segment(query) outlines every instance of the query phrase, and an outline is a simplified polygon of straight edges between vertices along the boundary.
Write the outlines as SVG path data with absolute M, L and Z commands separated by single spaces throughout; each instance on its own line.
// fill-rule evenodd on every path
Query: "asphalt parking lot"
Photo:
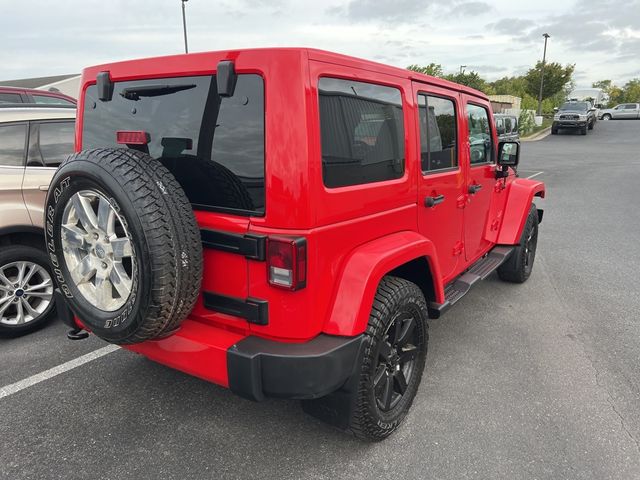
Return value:
M 586 137 L 569 133 L 523 144 L 522 176 L 535 176 L 548 184 L 535 268 L 530 280 L 522 285 L 504 284 L 494 275 L 477 287 L 441 319 L 432 321 L 427 370 L 408 420 L 394 436 L 380 444 L 364 444 L 304 415 L 296 402 L 272 400 L 259 404 L 246 401 L 221 388 L 151 362 L 125 350 L 114 351 L 0 399 L 0 479 L 83 478 L 270 478 L 599 479 L 640 479 L 640 246 L 640 225 L 637 202 L 640 179 L 640 121 L 601 121 Z M 95 338 L 74 342 L 66 340 L 64 326 L 57 322 L 29 336 L 0 341 L 0 389 L 106 346 Z

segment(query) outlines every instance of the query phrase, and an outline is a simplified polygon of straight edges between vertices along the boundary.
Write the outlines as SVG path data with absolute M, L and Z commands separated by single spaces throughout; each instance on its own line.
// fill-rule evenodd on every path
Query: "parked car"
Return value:
M 555 112 L 551 130 L 551 134 L 557 134 L 560 129 L 578 129 L 582 135 L 587 135 L 587 130 L 591 130 L 594 128 L 596 121 L 595 109 L 590 102 L 584 101 L 570 101 L 565 103 Z
M 0 108 L 0 334 L 5 335 L 23 334 L 39 327 L 49 320 L 54 312 L 52 275 L 48 258 L 44 247 L 43 220 L 46 191 L 56 168 L 66 156 L 73 152 L 75 109 L 46 107 L 32 108 Z
M 516 141 L 520 139 L 518 128 L 518 118 L 516 115 L 506 114 L 494 114 L 494 118 L 498 135 L 499 141 Z
M 303 399 L 304 410 L 368 440 L 380 440 L 393 432 L 404 418 L 418 389 L 426 360 L 428 317 L 438 318 L 470 290 L 473 285 L 494 271 L 507 282 L 524 282 L 532 272 L 541 212 L 532 202 L 546 193 L 543 182 L 515 177 L 520 144 L 498 141 L 489 99 L 480 91 L 406 70 L 323 51 L 303 49 L 260 49 L 201 53 L 107 64 L 84 69 L 76 135 L 78 152 L 64 162 L 52 180 L 47 199 L 46 240 L 61 301 L 61 318 L 73 328 L 84 327 L 103 339 L 258 401 L 268 396 Z
M 76 105 L 76 101 L 74 98 L 59 92 L 13 87 L 0 86 L 0 107 L 16 104 L 23 104 L 62 105 Z
M 600 111 L 600 117 L 602 120 L 621 119 L 640 119 L 640 103 L 628 103 L 626 104 L 620 104 L 610 109 L 605 109 Z

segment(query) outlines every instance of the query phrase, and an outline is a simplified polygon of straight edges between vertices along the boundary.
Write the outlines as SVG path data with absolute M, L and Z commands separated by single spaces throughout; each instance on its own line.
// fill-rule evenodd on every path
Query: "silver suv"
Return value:
M 45 197 L 51 179 L 57 167 L 74 149 L 75 108 L 39 107 L 0 108 L 0 335 L 20 335 L 43 325 L 54 314 L 53 287 L 48 259 L 44 249 L 43 222 Z

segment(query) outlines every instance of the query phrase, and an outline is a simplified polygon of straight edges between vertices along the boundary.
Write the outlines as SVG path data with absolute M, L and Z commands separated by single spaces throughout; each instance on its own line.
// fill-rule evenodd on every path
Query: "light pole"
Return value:
M 184 33 L 184 39 L 185 53 L 188 53 L 187 32 L 186 23 L 185 7 L 185 3 L 189 0 L 181 0 L 182 10 L 183 29 Z
M 543 33 L 544 41 L 544 48 L 541 69 L 540 88 L 539 93 L 538 104 L 537 115 L 540 116 L 542 111 L 542 98 L 543 92 L 544 72 L 546 57 L 547 40 L 551 36 L 547 33 Z

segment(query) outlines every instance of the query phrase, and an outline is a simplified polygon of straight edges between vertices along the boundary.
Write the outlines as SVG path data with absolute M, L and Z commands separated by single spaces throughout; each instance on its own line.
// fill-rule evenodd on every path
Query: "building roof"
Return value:
M 0 86 L 9 86 L 27 88 L 36 88 L 56 82 L 68 79 L 76 76 L 79 74 L 66 74 L 64 75 L 50 76 L 44 77 L 28 78 L 24 79 L 6 80 L 0 81 Z

